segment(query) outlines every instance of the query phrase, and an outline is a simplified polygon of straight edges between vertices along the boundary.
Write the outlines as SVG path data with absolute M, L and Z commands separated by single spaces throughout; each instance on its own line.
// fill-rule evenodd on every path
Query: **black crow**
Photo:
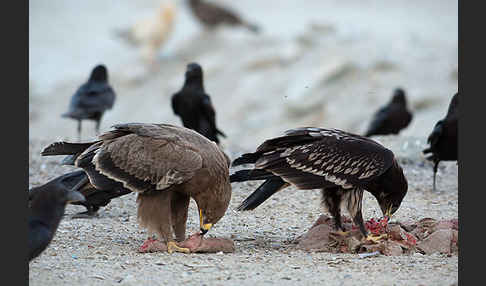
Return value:
M 425 154 L 429 154 L 426 158 L 434 163 L 433 172 L 434 172 L 433 179 L 433 190 L 436 190 L 436 177 L 439 161 L 458 161 L 458 115 L 458 92 L 453 97 L 449 105 L 447 113 L 445 117 L 437 122 L 427 140 L 429 147 L 422 151 Z
M 405 93 L 403 89 L 397 88 L 394 92 L 391 101 L 386 105 L 382 107 L 375 113 L 372 121 L 369 126 L 365 136 L 396 134 L 397 134 L 403 129 L 407 127 L 411 121 L 413 116 L 411 112 L 407 110 L 407 105 Z
M 29 261 L 41 254 L 47 248 L 54 236 L 61 220 L 64 214 L 66 204 L 73 202 L 80 202 L 85 199 L 83 195 L 75 190 L 76 189 L 71 190 L 55 185 L 51 185 L 48 187 L 41 191 L 37 191 L 31 196 L 29 196 L 28 221 L 29 233 L 28 239 L 29 247 Z
M 96 131 L 98 134 L 101 119 L 105 111 L 112 108 L 114 104 L 116 95 L 113 89 L 108 82 L 108 75 L 106 67 L 103 65 L 97 65 L 92 71 L 88 81 L 80 86 L 71 99 L 68 112 L 62 114 L 62 117 L 66 117 L 78 120 L 78 141 L 81 137 L 81 123 L 84 119 L 96 121 Z
M 209 95 L 205 93 L 203 82 L 203 72 L 201 66 L 196 63 L 189 63 L 185 73 L 185 81 L 181 90 L 172 96 L 172 106 L 173 112 L 181 118 L 183 126 L 195 130 L 207 138 L 219 144 L 218 134 L 226 138 L 226 135 L 216 127 L 216 114 Z

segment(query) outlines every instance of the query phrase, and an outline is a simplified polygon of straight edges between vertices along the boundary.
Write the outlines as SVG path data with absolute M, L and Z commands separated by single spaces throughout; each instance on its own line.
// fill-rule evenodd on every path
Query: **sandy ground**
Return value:
M 252 212 L 235 212 L 236 208 L 257 185 L 257 182 L 233 184 L 232 200 L 226 215 L 207 235 L 211 237 L 232 238 L 235 242 L 237 252 L 229 254 L 174 254 L 160 253 L 140 254 L 136 251 L 147 237 L 146 231 L 137 226 L 135 193 L 113 200 L 107 207 L 100 209 L 98 218 L 88 219 L 70 219 L 71 215 L 85 209 L 79 206 L 68 206 L 66 216 L 49 248 L 40 256 L 30 263 L 29 276 L 30 285 L 119 285 L 161 285 L 174 284 L 201 285 L 255 285 L 278 284 L 286 285 L 323 283 L 327 285 L 356 285 L 356 280 L 362 285 L 451 285 L 458 280 L 458 256 L 441 254 L 387 257 L 383 256 L 362 259 L 356 254 L 309 253 L 298 250 L 291 241 L 308 230 L 321 213 L 319 191 L 297 191 L 291 188 L 276 195 Z M 457 165 L 453 162 L 446 162 L 439 167 L 438 192 L 431 192 L 431 166 L 415 155 L 424 145 L 418 138 L 389 138 L 380 138 L 385 145 L 395 151 L 400 160 L 409 183 L 409 191 L 393 221 L 418 220 L 427 217 L 438 219 L 458 218 L 458 202 Z M 32 187 L 63 173 L 72 168 L 58 165 L 60 158 L 41 158 L 36 151 L 45 146 L 47 141 L 31 141 L 30 167 L 35 170 L 30 176 Z M 380 216 L 380 211 L 375 199 L 365 192 L 363 212 L 365 219 Z M 199 228 L 196 204 L 191 200 L 187 233 L 193 233 Z M 237 153 L 229 148 L 225 150 L 230 154 Z
M 166 46 L 159 53 L 158 70 L 150 72 L 141 64 L 138 51 L 122 43 L 111 32 L 149 14 L 157 5 L 157 1 L 90 1 L 55 1 L 43 6 L 39 1 L 29 1 L 29 119 L 29 187 L 36 186 L 72 169 L 58 164 L 61 158 L 40 158 L 39 151 L 54 140 L 76 140 L 76 122 L 59 117 L 66 110 L 71 95 L 86 78 L 94 65 L 101 62 L 107 64 L 111 82 L 117 94 L 116 106 L 103 117 L 102 131 L 119 122 L 160 122 L 181 124 L 170 108 L 170 96 L 182 86 L 185 65 L 191 61 L 199 62 L 205 70 L 205 86 L 216 108 L 218 126 L 229 136 L 222 144 L 232 159 L 246 151 L 252 151 L 264 140 L 296 126 L 335 127 L 358 133 L 363 133 L 375 109 L 388 100 L 393 87 L 405 87 L 414 116 L 411 125 L 398 136 L 376 138 L 400 156 L 409 184 L 409 192 L 393 220 L 420 219 L 426 217 L 441 219 L 457 218 L 458 212 L 457 164 L 441 163 L 438 176 L 438 192 L 432 192 L 432 167 L 420 154 L 426 138 L 436 121 L 444 116 L 450 99 L 457 88 L 457 1 L 451 1 L 305 1 L 305 5 L 300 1 L 218 1 L 239 9 L 246 18 L 261 25 L 264 33 L 256 36 L 239 29 L 221 29 L 212 34 L 203 32 L 184 4 L 179 1 L 175 30 Z M 309 228 L 321 213 L 319 191 L 286 191 L 274 196 L 253 212 L 240 213 L 233 210 L 256 187 L 257 183 L 233 184 L 233 197 L 226 215 L 208 235 L 235 239 L 236 252 L 232 254 L 140 254 L 135 251 L 148 235 L 137 225 L 134 193 L 118 199 L 99 211 L 99 217 L 89 220 L 74 220 L 69 217 L 84 208 L 70 205 L 51 246 L 29 265 L 29 285 L 164 285 L 168 284 L 211 285 L 297 284 L 360 285 L 452 285 L 458 280 L 458 257 L 438 254 L 391 257 L 380 256 L 364 259 L 348 254 L 308 253 L 294 249 L 290 242 Z M 379 216 L 380 212 L 375 200 L 365 195 L 363 215 L 367 218 Z M 191 201 L 188 234 L 198 228 L 195 204 Z M 88 122 L 83 125 L 83 141 L 94 138 L 94 123 Z

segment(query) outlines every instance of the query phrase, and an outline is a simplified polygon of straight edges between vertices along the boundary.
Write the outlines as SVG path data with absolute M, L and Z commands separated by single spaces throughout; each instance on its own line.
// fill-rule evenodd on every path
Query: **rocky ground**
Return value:
M 414 117 L 410 125 L 400 135 L 375 138 L 394 152 L 399 158 L 409 183 L 409 192 L 392 221 L 398 222 L 431 218 L 438 220 L 458 218 L 458 168 L 455 162 L 440 163 L 436 192 L 432 191 L 432 167 L 421 155 L 427 137 L 436 121 L 444 116 L 450 99 L 457 90 L 457 1 L 429 1 L 418 3 L 406 1 L 307 1 L 305 6 L 299 1 L 219 1 L 236 8 L 262 26 L 263 34 L 256 36 L 239 29 L 221 29 L 213 33 L 204 33 L 183 3 L 178 4 L 176 27 L 170 41 L 160 52 L 158 69 L 150 71 L 140 63 L 138 51 L 123 45 L 111 35 L 113 30 L 149 13 L 158 1 L 143 2 L 123 1 L 115 8 L 99 1 L 51 1 L 49 6 L 29 1 L 29 77 L 30 83 L 29 106 L 29 187 L 37 186 L 74 168 L 58 165 L 61 158 L 39 157 L 40 150 L 55 140 L 76 140 L 76 122 L 59 117 L 66 110 L 70 97 L 95 64 L 102 62 L 107 65 L 117 98 L 114 108 L 103 117 L 101 129 L 108 130 L 110 125 L 121 122 L 158 122 L 181 124 L 170 108 L 170 96 L 182 86 L 185 65 L 190 61 L 200 62 L 205 72 L 205 86 L 216 108 L 218 125 L 228 136 L 223 142 L 224 149 L 232 159 L 244 152 L 254 150 L 263 140 L 281 134 L 284 130 L 300 126 L 335 127 L 362 134 L 378 106 L 386 102 L 397 85 L 405 88 Z M 453 285 L 458 281 L 458 256 L 438 253 L 360 258 L 359 254 L 311 253 L 298 249 L 292 241 L 307 231 L 321 214 L 319 191 L 286 190 L 272 197 L 254 211 L 236 213 L 235 209 L 257 186 L 259 182 L 233 183 L 233 195 L 227 214 L 207 235 L 232 239 L 235 243 L 235 253 L 197 254 L 137 253 L 138 248 L 147 237 L 147 232 L 137 226 L 135 193 L 115 199 L 93 219 L 71 219 L 71 215 L 84 210 L 81 206 L 69 206 L 53 241 L 46 251 L 29 264 L 29 285 L 156 285 L 177 284 L 198 285 L 303 285 L 319 283 L 330 285 Z M 381 213 L 373 197 L 365 193 L 363 214 L 365 219 L 380 217 Z M 188 234 L 199 229 L 195 203 L 190 204 Z M 83 125 L 83 141 L 94 138 L 94 123 L 88 122 Z

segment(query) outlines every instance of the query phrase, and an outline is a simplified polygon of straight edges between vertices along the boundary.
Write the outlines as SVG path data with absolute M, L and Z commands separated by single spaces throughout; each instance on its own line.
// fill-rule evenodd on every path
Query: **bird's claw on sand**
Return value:
M 350 232 L 351 231 L 347 231 L 337 230 L 339 231 L 334 231 L 331 233 L 336 234 L 342 236 L 347 236 Z
M 186 248 L 180 247 L 173 241 L 171 241 L 167 243 L 167 249 L 168 253 L 172 254 L 174 252 L 190 253 L 191 252 L 189 248 Z
M 155 252 L 164 252 L 166 251 L 171 254 L 174 252 L 189 253 L 196 252 L 202 245 L 203 240 L 203 236 L 198 232 L 188 237 L 186 240 L 179 242 L 171 241 L 167 243 L 167 244 L 157 239 L 150 237 L 140 246 L 138 252 L 142 253 Z
M 386 234 L 377 235 L 369 234 L 365 239 L 365 241 L 371 241 L 375 243 L 378 243 L 380 240 L 388 237 L 388 235 Z

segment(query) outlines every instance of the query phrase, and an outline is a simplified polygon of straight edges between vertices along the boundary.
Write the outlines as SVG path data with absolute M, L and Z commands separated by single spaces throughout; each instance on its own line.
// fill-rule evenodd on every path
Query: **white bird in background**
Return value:
M 141 48 L 142 59 L 147 63 L 151 65 L 155 64 L 157 53 L 162 45 L 167 41 L 173 29 L 175 13 L 175 4 L 170 1 L 164 2 L 158 7 L 156 14 L 149 18 L 140 20 L 131 27 L 127 29 L 122 29 L 117 31 L 116 34 L 131 44 Z

